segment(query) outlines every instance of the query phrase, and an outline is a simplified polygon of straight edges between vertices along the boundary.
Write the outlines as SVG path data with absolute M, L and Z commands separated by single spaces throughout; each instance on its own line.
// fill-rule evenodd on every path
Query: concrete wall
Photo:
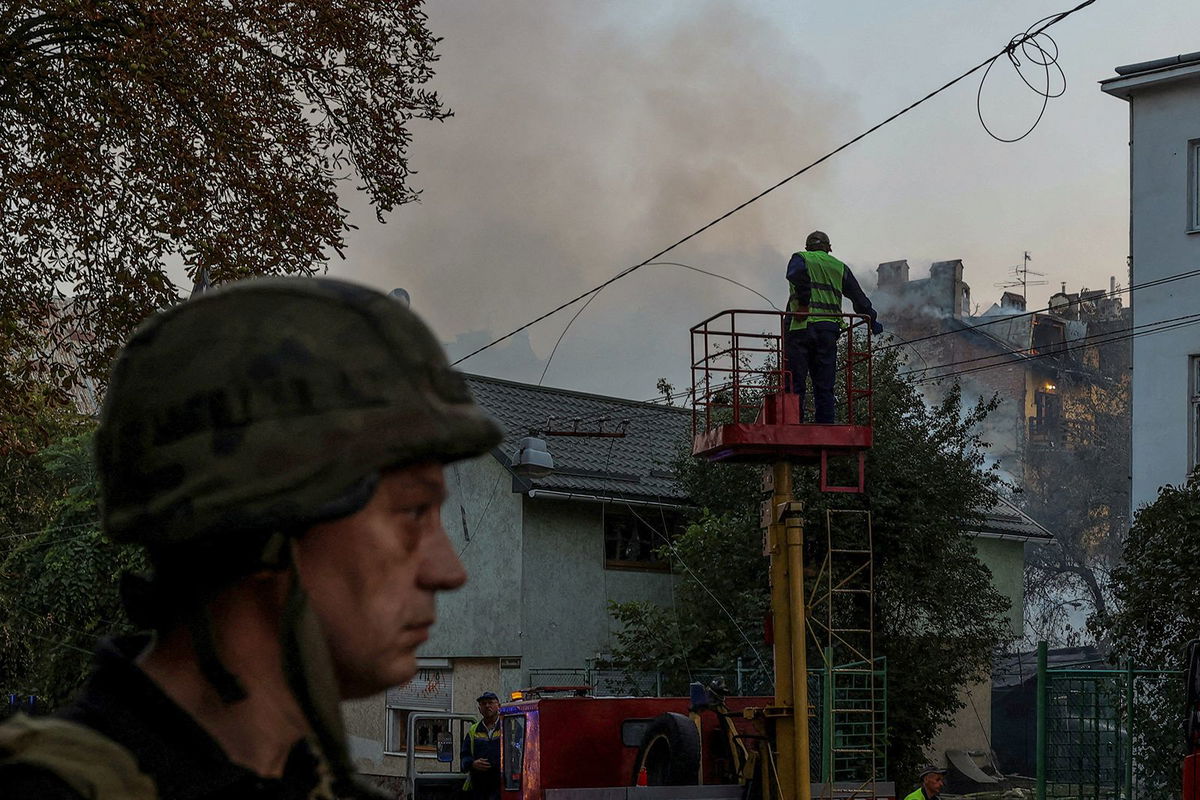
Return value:
M 950 749 L 986 751 L 991 750 L 991 677 L 987 677 L 959 689 L 958 697 L 963 706 L 955 714 L 950 722 L 941 729 L 932 742 L 928 751 L 930 762 L 946 765 L 945 751 Z M 1009 624 L 1014 636 L 1019 637 L 1023 630 L 1023 580 L 1025 544 L 1020 541 L 978 537 L 974 541 L 977 556 L 991 570 L 993 586 L 1010 601 Z
M 423 656 L 448 658 L 490 656 L 521 656 L 520 606 L 523 575 L 522 550 L 522 497 L 512 492 L 511 475 L 491 455 L 446 467 L 446 479 L 449 495 L 442 509 L 443 523 L 468 572 L 468 583 L 460 591 L 441 595 L 438 604 L 438 622 L 421 652 Z
M 1133 284 L 1137 284 L 1200 267 L 1200 232 L 1188 231 L 1188 140 L 1200 139 L 1200 75 L 1186 81 L 1136 90 L 1131 101 L 1131 240 Z M 1188 357 L 1200 353 L 1200 327 L 1193 326 L 1133 339 L 1132 429 L 1132 504 L 1134 509 L 1153 500 L 1160 485 L 1182 483 L 1188 468 Z M 1194 278 L 1132 292 L 1133 324 L 1137 326 L 1197 312 L 1200 282 Z
M 991 570 L 993 587 L 1010 600 L 1011 605 L 1008 613 L 1010 629 L 1014 637 L 1018 638 L 1023 635 L 1024 625 L 1023 618 L 1024 610 L 1023 597 L 1024 559 L 1025 543 L 1020 541 L 978 537 L 974 541 L 977 556 Z
M 670 606 L 672 577 L 663 572 L 609 570 L 605 568 L 603 505 L 542 499 L 525 499 L 525 582 L 523 614 L 523 670 L 585 666 L 586 660 L 609 650 L 613 623 L 608 611 L 608 603 L 641 600 Z
M 958 691 L 958 697 L 963 706 L 955 714 L 950 723 L 943 727 L 934 738 L 927 752 L 929 762 L 946 767 L 948 761 L 945 755 L 946 750 L 987 751 L 991 749 L 991 679 L 989 677 L 976 683 L 965 686 Z

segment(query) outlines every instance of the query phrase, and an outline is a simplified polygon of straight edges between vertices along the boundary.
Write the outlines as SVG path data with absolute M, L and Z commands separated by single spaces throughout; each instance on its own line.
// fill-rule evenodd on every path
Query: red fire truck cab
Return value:
M 678 787 L 668 794 L 675 798 L 742 798 L 745 787 L 738 783 L 716 715 L 700 715 L 700 731 L 689 717 L 688 698 L 598 698 L 587 696 L 536 696 L 512 701 L 502 707 L 502 800 L 549 800 L 593 795 L 579 790 L 598 790 L 595 797 L 608 796 L 602 789 L 666 786 Z M 732 712 L 753 705 L 769 705 L 769 698 L 730 698 L 727 702 Z M 747 737 L 755 736 L 748 721 L 744 726 Z M 691 755 L 699 738 L 698 758 Z
M 689 698 L 651 698 L 536 695 L 508 702 L 501 709 L 502 743 L 502 800 L 752 800 L 763 795 L 752 774 L 738 776 L 744 762 L 732 752 L 731 735 L 753 754 L 766 739 L 763 721 L 747 719 L 741 713 L 744 709 L 771 706 L 771 697 L 729 697 L 723 701 L 732 729 L 723 725 L 721 716 L 708 710 L 692 717 Z M 838 797 L 895 798 L 893 784 L 876 784 L 874 793 L 860 794 L 839 785 Z

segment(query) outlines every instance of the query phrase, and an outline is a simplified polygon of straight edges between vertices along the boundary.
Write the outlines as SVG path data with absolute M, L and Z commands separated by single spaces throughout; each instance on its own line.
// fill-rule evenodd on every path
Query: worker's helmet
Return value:
M 831 247 L 830 240 L 827 234 L 821 231 L 817 230 L 809 234 L 806 240 L 805 250 L 810 251 L 818 251 L 831 252 Z
M 384 469 L 427 460 L 450 461 L 481 454 L 501 441 L 499 427 L 474 403 L 463 376 L 452 370 L 438 341 L 418 317 L 400 302 L 374 290 L 335 280 L 311 278 L 253 279 L 213 291 L 154 316 L 139 328 L 116 360 L 96 439 L 105 530 L 113 540 L 161 547 L 267 529 L 287 529 L 351 513 L 371 495 L 364 485 Z

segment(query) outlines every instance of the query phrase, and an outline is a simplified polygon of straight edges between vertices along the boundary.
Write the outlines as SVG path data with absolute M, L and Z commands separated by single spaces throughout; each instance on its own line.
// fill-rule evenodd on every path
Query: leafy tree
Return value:
M 909 779 L 924 759 L 922 750 L 961 705 L 954 689 L 989 675 L 993 653 L 1007 641 L 1007 600 L 993 588 L 989 571 L 976 557 L 971 540 L 961 532 L 979 521 L 979 509 L 990 506 L 1001 483 L 994 470 L 985 468 L 979 426 L 996 406 L 995 399 L 964 408 L 958 386 L 951 386 L 938 407 L 928 407 L 911 384 L 899 375 L 902 365 L 896 349 L 879 352 L 874 365 L 875 444 L 867 459 L 867 492 L 862 495 L 833 495 L 818 493 L 814 467 L 794 469 L 796 497 L 805 503 L 810 539 L 822 539 L 825 508 L 858 508 L 872 511 L 876 586 L 875 653 L 888 659 L 889 777 Z M 668 688 L 679 689 L 693 669 L 715 668 L 728 671 L 736 659 L 770 665 L 771 653 L 762 643 L 761 626 L 769 605 L 768 561 L 763 557 L 758 505 L 761 494 L 761 468 L 741 465 L 710 465 L 682 453 L 676 470 L 690 497 L 705 505 L 700 519 L 666 549 L 679 573 L 673 609 L 632 602 L 613 606 L 614 617 L 622 624 L 613 653 L 628 670 L 660 669 L 667 673 Z M 810 646 L 809 664 L 819 664 L 821 655 Z
M 1139 510 L 1124 542 L 1122 564 L 1113 571 L 1113 591 L 1117 609 L 1112 618 L 1114 658 L 1131 659 L 1139 669 L 1180 670 L 1187 641 L 1200 637 L 1200 471 L 1195 471 L 1183 486 L 1164 486 L 1155 501 Z M 1137 778 L 1151 796 L 1180 797 L 1180 760 L 1183 756 L 1181 728 L 1185 681 L 1180 677 L 1147 687 L 1139 696 L 1134 715 Z
M 120 573 L 145 566 L 138 549 L 112 544 L 100 533 L 97 480 L 91 448 L 92 434 L 90 430 L 69 436 L 38 455 L 53 485 L 61 490 L 51 501 L 49 519 L 42 529 L 29 535 L 17 534 L 4 542 L 6 554 L 0 566 L 0 691 L 35 695 L 52 707 L 66 699 L 77 689 L 87 672 L 96 638 L 106 633 L 130 630 L 118 598 L 117 584 Z
M 169 266 L 218 283 L 258 274 L 312 274 L 344 246 L 348 210 L 339 204 L 338 186 L 356 178 L 379 216 L 416 198 L 407 157 L 412 120 L 441 120 L 450 115 L 427 85 L 437 56 L 420 0 L 308 0 L 302 3 L 206 0 L 14 0 L 0 9 L 0 362 L 7 366 L 0 384 L 0 408 L 27 402 L 30 382 L 48 383 L 63 393 L 87 379 L 102 383 L 115 350 L 139 320 L 179 299 Z
M 0 537 L 40 529 L 48 521 L 53 501 L 64 489 L 36 454 L 53 442 L 88 426 L 87 420 L 70 408 L 60 406 L 47 389 L 28 393 L 24 406 L 15 409 L 0 406 L 0 431 L 6 432 L 10 438 L 6 441 L 0 440 Z M 5 549 L 0 545 L 0 560 Z

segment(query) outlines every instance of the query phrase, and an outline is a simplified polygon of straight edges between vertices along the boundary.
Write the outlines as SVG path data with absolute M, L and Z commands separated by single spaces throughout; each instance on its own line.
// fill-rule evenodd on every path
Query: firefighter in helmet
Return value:
M 324 278 L 275 278 L 237 282 L 156 315 L 138 328 L 116 361 L 96 437 L 104 531 L 113 541 L 143 546 L 153 573 L 124 581 L 121 594 L 132 619 L 152 632 L 102 642 L 93 673 L 78 698 L 55 718 L 17 718 L 0 727 L 0 797 L 160 800 L 215 798 L 360 798 L 378 795 L 355 775 L 346 749 L 338 701 L 370 695 L 414 677 L 417 649 L 435 621 L 435 594 L 462 585 L 466 576 L 438 516 L 445 494 L 442 464 L 484 453 L 500 441 L 501 431 L 479 408 L 428 328 L 404 304 L 368 288 Z
M 834 385 L 836 373 L 837 342 L 843 326 L 842 297 L 849 298 L 856 313 L 869 315 L 872 333 L 881 334 L 884 328 L 877 320 L 877 314 L 849 268 L 831 254 L 832 249 L 828 234 L 814 230 L 806 239 L 805 250 L 792 254 L 786 273 L 790 288 L 788 311 L 804 315 L 790 317 L 784 339 L 784 358 L 791 383 L 790 390 L 800 395 L 801 418 L 805 416 L 806 378 L 811 376 L 813 387 L 814 422 L 827 424 L 834 423 Z

